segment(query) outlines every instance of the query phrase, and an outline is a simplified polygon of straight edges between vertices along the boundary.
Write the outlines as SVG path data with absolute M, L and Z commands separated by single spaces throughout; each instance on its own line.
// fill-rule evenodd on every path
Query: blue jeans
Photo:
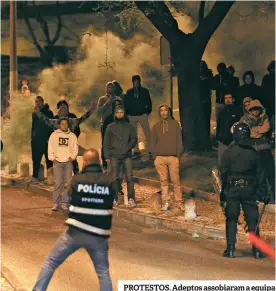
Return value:
M 120 191 L 121 187 L 120 168 L 123 167 L 123 171 L 125 175 L 126 179 L 128 196 L 128 199 L 134 199 L 134 190 L 133 175 L 132 162 L 132 158 L 120 159 L 111 158 L 111 167 L 112 177 L 115 182 L 114 181 L 115 198 L 114 198 L 117 202 L 118 198 L 118 192 Z
M 72 176 L 73 166 L 72 162 L 64 162 L 58 163 L 60 162 L 55 162 L 53 165 L 54 184 L 53 197 L 53 203 L 59 204 L 61 202 L 67 204 L 69 199 L 68 196 L 68 185 L 70 180 Z
M 53 275 L 55 271 L 66 259 L 68 257 L 80 248 L 84 248 L 88 253 L 93 263 L 99 279 L 100 287 L 100 291 L 112 291 L 112 284 L 109 272 L 108 251 L 108 238 L 101 237 L 81 231 L 75 228 L 69 228 L 58 238 L 53 248 L 47 258 L 41 270 L 36 283 L 32 291 L 42 291 L 46 290 Z M 92 288 L 93 290 L 96 288 Z

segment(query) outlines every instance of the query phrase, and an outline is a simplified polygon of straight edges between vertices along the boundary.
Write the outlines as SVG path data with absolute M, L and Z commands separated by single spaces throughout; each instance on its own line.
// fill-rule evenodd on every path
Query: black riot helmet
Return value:
M 238 141 L 242 139 L 245 139 L 250 138 L 250 128 L 246 123 L 238 122 L 233 125 L 233 131 L 232 133 L 234 141 Z

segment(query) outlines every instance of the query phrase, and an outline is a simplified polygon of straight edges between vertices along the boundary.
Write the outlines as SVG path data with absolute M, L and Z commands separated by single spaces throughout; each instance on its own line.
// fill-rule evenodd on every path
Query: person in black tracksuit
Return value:
M 118 194 L 120 185 L 120 167 L 123 166 L 125 176 L 126 176 L 127 189 L 129 202 L 129 206 L 133 207 L 136 206 L 135 201 L 132 164 L 132 150 L 135 146 L 137 142 L 137 134 L 134 127 L 130 123 L 126 122 L 125 117 L 125 109 L 121 106 L 117 106 L 115 109 L 115 121 L 108 126 L 105 133 L 104 140 L 104 154 L 106 158 L 107 162 L 111 164 L 111 170 L 113 177 L 114 182 L 115 194 L 114 205 L 116 206 L 118 203 Z
M 144 132 L 144 134 L 147 142 L 148 152 L 150 154 L 149 150 L 150 142 L 150 135 L 149 116 L 152 111 L 152 103 L 150 95 L 149 90 L 141 86 L 141 77 L 138 75 L 134 75 L 132 78 L 133 88 L 129 89 L 126 93 L 124 100 L 124 106 L 126 111 L 126 115 L 129 116 L 130 122 L 137 132 L 137 126 L 139 122 Z M 138 143 L 135 148 L 134 154 L 139 155 Z
M 233 137 L 230 131 L 230 130 L 234 123 L 238 122 L 240 119 L 242 115 L 242 111 L 240 107 L 235 105 L 234 103 L 233 96 L 229 93 L 230 94 L 226 93 L 224 97 L 225 108 L 222 110 L 217 123 L 216 134 L 216 138 L 218 142 L 218 162 L 220 162 L 222 154 L 233 140 Z
M 35 112 L 33 112 L 32 117 L 31 141 L 32 156 L 33 164 L 33 174 L 30 183 L 38 183 L 38 178 L 41 160 L 43 155 L 45 156 L 46 164 L 47 169 L 53 167 L 53 163 L 48 159 L 48 141 L 51 134 L 54 131 L 46 125 L 42 120 L 38 118 Z M 43 114 L 49 118 L 53 118 L 53 112 L 49 108 L 49 104 L 44 104 L 44 100 L 41 96 L 37 96 L 35 100 L 35 107 Z
M 267 186 L 265 178 L 265 174 L 261 165 L 260 157 L 257 151 L 251 146 L 250 133 L 250 129 L 247 124 L 239 122 L 234 125 L 233 130 L 233 137 L 234 141 L 223 154 L 219 168 L 221 175 L 223 186 L 223 190 L 220 199 L 221 206 L 224 207 L 224 203 L 226 202 L 225 214 L 226 216 L 226 230 L 227 248 L 222 256 L 233 258 L 235 250 L 237 227 L 238 218 L 240 214 L 240 205 L 242 205 L 249 232 L 255 232 L 259 236 L 259 229 L 256 229 L 259 218 L 258 208 L 256 200 L 261 200 L 266 204 L 268 203 Z M 252 250 L 255 258 L 261 258 L 262 256 L 261 252 L 257 249 L 254 246 Z
M 69 111 L 69 104 L 64 100 L 62 100 L 57 103 L 57 109 L 59 110 L 62 105 L 67 107 L 68 113 L 68 118 L 77 118 L 77 116 Z M 80 173 L 79 172 L 79 168 L 78 164 L 77 159 L 73 161 L 73 170 L 74 174 Z M 77 126 L 74 131 L 73 133 L 77 136 L 77 139 L 80 135 L 81 131 L 79 126 Z M 59 116 L 57 115 L 54 116 L 55 119 L 59 119 Z
M 123 101 L 119 100 L 115 100 L 113 101 L 112 102 L 112 114 L 111 114 L 104 119 L 102 126 L 102 132 L 105 133 L 107 128 L 109 124 L 113 123 L 115 120 L 114 116 L 115 112 L 115 107 L 119 105 L 123 105 Z M 121 164 L 120 171 L 118 186 L 118 191 L 121 195 L 125 195 L 124 194 L 122 190 L 123 172 L 122 166 Z M 129 123 L 129 119 L 126 115 L 125 117 L 125 121 Z M 104 143 L 104 135 L 103 137 L 103 145 Z

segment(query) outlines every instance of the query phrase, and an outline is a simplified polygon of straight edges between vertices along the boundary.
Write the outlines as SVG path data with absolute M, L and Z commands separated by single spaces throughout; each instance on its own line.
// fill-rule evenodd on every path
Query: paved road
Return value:
M 233 260 L 220 257 L 224 247 L 224 242 L 199 239 L 193 239 L 191 236 L 143 227 L 115 217 L 110 246 L 110 268 L 115 290 L 117 290 L 117 280 L 122 279 L 126 280 L 134 279 L 138 280 L 149 279 L 171 280 L 226 279 L 230 280 L 239 279 L 275 279 L 275 272 L 274 263 L 268 259 L 257 261 L 249 255 L 250 245 L 240 245 L 240 257 Z M 65 216 L 61 213 L 50 213 L 51 202 L 45 198 L 32 195 L 20 189 L 12 188 L 2 188 L 2 264 L 12 272 L 27 290 L 31 290 L 44 259 L 57 238 L 66 228 L 63 223 Z M 80 250 L 69 258 L 57 271 L 48 290 L 79 291 L 98 290 L 98 281 L 89 258 L 84 250 Z

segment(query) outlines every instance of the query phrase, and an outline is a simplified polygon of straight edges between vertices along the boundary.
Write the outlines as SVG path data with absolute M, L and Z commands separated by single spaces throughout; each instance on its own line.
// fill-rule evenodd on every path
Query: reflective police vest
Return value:
M 114 192 L 112 186 L 112 181 L 111 176 L 103 174 L 100 165 L 89 165 L 83 169 L 82 173 L 73 177 L 72 179 L 71 186 L 69 190 L 72 196 L 69 209 L 69 217 L 66 221 L 66 224 L 97 235 L 108 237 L 111 233 L 112 215 L 112 211 L 114 196 Z

